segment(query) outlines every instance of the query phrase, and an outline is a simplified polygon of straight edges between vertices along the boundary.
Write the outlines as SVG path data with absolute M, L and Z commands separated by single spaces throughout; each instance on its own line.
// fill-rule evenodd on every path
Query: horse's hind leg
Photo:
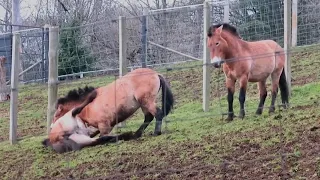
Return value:
M 156 117 L 156 123 L 154 133 L 154 135 L 161 135 L 161 131 L 162 121 L 164 117 L 164 115 L 160 108 L 157 107 L 156 110 L 155 119 Z
M 269 113 L 273 113 L 275 110 L 275 103 L 278 92 L 278 88 L 279 84 L 280 72 L 282 71 L 278 72 L 280 71 L 276 71 L 271 74 L 272 84 L 272 94 L 271 105 L 269 109 Z
M 263 107 L 265 102 L 265 100 L 267 96 L 266 81 L 262 81 L 258 83 L 259 90 L 260 94 L 260 100 L 257 111 L 256 112 L 257 115 L 261 115 L 263 111 Z
M 150 123 L 154 118 L 154 116 L 149 112 L 145 110 L 143 110 L 144 114 L 145 114 L 145 118 L 143 123 L 135 133 L 135 137 L 137 138 L 141 137 L 144 131 Z
M 162 120 L 164 116 L 160 108 L 158 108 L 156 104 L 154 99 L 150 99 L 146 102 L 140 104 L 142 104 L 141 108 L 145 115 L 145 121 L 138 130 L 137 132 L 142 133 L 144 130 L 150 123 L 154 118 L 155 116 L 156 120 L 156 123 L 154 133 L 154 135 L 160 135 L 161 133 Z

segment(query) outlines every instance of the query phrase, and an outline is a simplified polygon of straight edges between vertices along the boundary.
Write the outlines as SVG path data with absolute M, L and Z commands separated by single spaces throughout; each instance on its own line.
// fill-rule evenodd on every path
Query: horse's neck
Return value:
M 248 46 L 248 42 L 239 38 L 235 37 L 229 33 L 226 33 L 223 38 L 226 39 L 227 42 L 229 47 L 229 53 L 228 51 L 226 59 L 231 59 L 240 57 L 239 52 L 243 52 Z

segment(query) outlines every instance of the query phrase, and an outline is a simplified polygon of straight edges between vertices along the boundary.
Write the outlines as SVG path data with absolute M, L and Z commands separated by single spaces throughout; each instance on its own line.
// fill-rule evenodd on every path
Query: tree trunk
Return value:
M 9 100 L 9 94 L 8 89 L 6 83 L 6 71 L 5 64 L 6 58 L 2 56 L 0 58 L 0 102 L 6 101 Z

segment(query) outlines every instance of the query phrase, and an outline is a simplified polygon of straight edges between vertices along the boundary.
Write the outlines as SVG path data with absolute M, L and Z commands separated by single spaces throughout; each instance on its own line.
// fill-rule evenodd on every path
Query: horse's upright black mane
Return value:
M 95 88 L 90 86 L 86 86 L 83 88 L 81 88 L 70 90 L 66 96 L 64 97 L 59 98 L 56 104 L 58 105 L 60 104 L 64 104 L 68 102 L 77 101 L 83 101 L 89 93 L 96 89 Z
M 219 26 L 223 25 L 223 30 L 225 30 L 232 34 L 233 35 L 237 37 L 241 38 L 236 28 L 236 27 L 233 26 L 227 23 L 218 23 L 220 24 L 213 25 L 209 27 L 207 34 L 208 37 L 211 37 L 212 36 L 215 29 L 221 27 Z

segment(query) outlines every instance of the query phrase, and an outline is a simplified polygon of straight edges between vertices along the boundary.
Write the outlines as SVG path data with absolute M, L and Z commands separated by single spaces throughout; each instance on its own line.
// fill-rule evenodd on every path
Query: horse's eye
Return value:
M 217 46 L 221 43 L 219 42 L 217 42 L 216 45 Z

